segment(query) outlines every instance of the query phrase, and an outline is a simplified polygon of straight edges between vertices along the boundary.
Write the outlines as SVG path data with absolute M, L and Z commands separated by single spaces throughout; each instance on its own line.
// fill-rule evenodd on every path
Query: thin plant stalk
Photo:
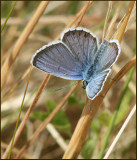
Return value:
M 18 117 L 14 131 L 12 140 L 9 153 L 8 155 L 8 159 L 10 159 L 12 150 L 15 137 L 15 136 L 18 126 L 21 114 L 23 107 L 24 102 L 26 93 L 27 91 L 30 78 L 32 70 L 30 70 L 28 77 L 28 78 L 25 90 L 23 98 L 22 103 L 20 107 L 20 109 Z
M 128 85 L 131 80 L 132 77 L 135 69 L 135 67 L 133 67 L 130 72 L 127 78 L 127 80 L 123 88 L 123 90 L 120 97 L 119 101 L 116 108 L 114 112 L 108 128 L 107 131 L 106 135 L 104 139 L 103 144 L 101 148 L 101 150 L 99 154 L 99 157 L 97 158 L 102 159 L 106 148 L 108 144 L 110 135 L 112 131 L 114 128 L 115 122 L 117 118 L 118 113 L 120 108 L 120 106 L 125 95 L 128 88 Z
M 130 120 L 136 111 L 136 105 L 135 105 L 129 114 L 127 118 L 121 128 L 114 140 L 110 147 L 109 148 L 106 154 L 103 159 L 107 159 L 111 153 L 119 139 L 122 134 L 124 130 L 128 124 Z
M 50 123 L 50 122 L 58 112 L 63 106 L 64 105 L 66 101 L 74 91 L 78 85 L 80 83 L 76 83 L 75 85 L 67 94 L 63 99 L 52 112 L 44 121 L 45 122 L 42 122 L 38 129 L 37 129 L 33 135 L 29 140 L 20 151 L 16 157 L 16 159 L 18 159 L 22 157 L 22 156 L 28 148 L 37 138 L 43 130 L 44 130 L 48 123 Z
M 109 17 L 110 14 L 112 9 L 112 1 L 108 1 L 109 4 L 107 13 L 106 17 L 103 31 L 102 40 L 103 41 L 106 33 L 107 25 L 107 24 Z
M 11 68 L 11 67 L 19 54 L 20 51 L 26 41 L 31 33 L 38 22 L 38 21 L 42 15 L 46 8 L 49 2 L 50 1 L 42 1 L 36 11 L 27 25 L 19 38 L 15 44 L 12 51 L 8 57 L 7 58 L 5 62 L 2 67 L 1 74 L 2 75 L 1 78 L 1 90 L 6 82 L 7 78 L 9 74 L 8 74 Z
M 25 123 L 29 116 L 36 104 L 39 98 L 42 93 L 42 92 L 47 85 L 50 78 L 50 76 L 51 75 L 47 74 L 45 79 L 43 80 L 42 84 L 39 89 L 33 101 L 26 114 L 25 115 L 25 116 L 18 128 L 17 132 L 16 133 L 15 139 L 13 145 L 14 146 L 16 144 L 19 137 L 25 125 Z M 13 141 L 11 141 L 7 148 L 2 157 L 2 159 L 6 159 L 9 151 L 10 150 L 10 146 L 12 142 Z
M 1 34 L 6 25 L 8 20 L 10 17 L 14 9 L 17 2 L 15 2 L 17 1 L 13 2 L 11 9 L 4 23 L 1 28 Z
M 112 34 L 113 29 L 115 25 L 117 19 L 121 10 L 123 3 L 122 1 L 119 1 L 117 5 L 116 11 L 111 21 L 107 30 L 107 32 L 105 38 L 105 39 L 109 40 Z
M 17 81 L 11 88 L 7 91 L 6 92 L 3 96 L 1 102 L 2 100 L 2 104 L 6 99 L 7 101 L 7 99 L 14 91 L 21 82 L 26 78 L 29 73 L 30 69 L 34 69 L 33 68 L 31 65 L 25 72 Z

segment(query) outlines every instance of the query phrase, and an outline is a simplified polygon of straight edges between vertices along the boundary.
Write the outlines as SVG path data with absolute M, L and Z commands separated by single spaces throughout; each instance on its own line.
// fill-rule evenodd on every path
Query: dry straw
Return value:
M 23 32 L 14 46 L 12 51 L 8 58 L 6 60 L 2 67 L 1 76 L 2 77 L 1 80 L 1 90 L 6 82 L 8 76 L 9 70 L 10 72 L 11 67 L 16 59 L 20 51 L 24 44 L 27 40 L 29 36 L 38 22 L 39 19 L 45 10 L 49 2 L 50 1 L 42 1 L 39 6 L 35 13 L 24 30 Z

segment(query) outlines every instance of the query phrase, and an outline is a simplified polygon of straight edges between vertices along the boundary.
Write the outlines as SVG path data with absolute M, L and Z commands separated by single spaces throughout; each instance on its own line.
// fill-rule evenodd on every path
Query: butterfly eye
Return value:
M 88 84 L 88 82 L 84 80 L 83 83 L 83 84 L 82 88 L 85 89 L 86 89 L 86 87 Z

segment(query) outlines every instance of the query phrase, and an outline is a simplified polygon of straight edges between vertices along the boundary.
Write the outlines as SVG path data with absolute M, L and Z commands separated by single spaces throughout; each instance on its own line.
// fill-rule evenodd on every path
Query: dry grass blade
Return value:
M 108 158 L 112 151 L 119 139 L 124 130 L 128 124 L 128 123 L 132 117 L 136 110 L 136 105 L 135 105 L 129 114 L 127 118 L 121 128 L 114 140 L 110 147 L 109 148 L 106 154 L 103 159 L 108 159 Z
M 21 158 L 21 157 L 25 152 L 30 145 L 34 142 L 39 135 L 45 128 L 46 126 L 54 117 L 63 106 L 67 100 L 74 91 L 78 85 L 80 83 L 76 83 L 75 85 L 68 93 L 63 99 L 57 106 L 49 116 L 43 123 L 42 122 L 39 128 L 38 128 L 30 139 L 26 144 L 20 151 L 16 158 L 17 159 Z
M 129 4 L 129 6 L 127 12 L 121 25 L 118 30 L 118 32 L 115 38 L 119 40 L 121 42 L 123 36 L 125 32 L 127 24 L 128 24 L 128 21 L 130 17 L 131 13 L 135 3 L 135 1 L 131 1 Z
M 23 158 L 30 159 L 34 158 L 33 157 L 27 154 L 26 155 L 25 153 Z M 8 145 L 2 142 L 1 143 L 1 148 L 2 148 L 6 149 Z M 14 147 L 13 149 L 13 153 L 17 154 L 18 152 L 19 154 L 19 150 L 18 149 Z
M 103 41 L 106 33 L 107 25 L 107 24 L 109 17 L 110 14 L 112 9 L 112 1 L 109 1 L 109 4 L 107 13 L 105 21 L 103 33 L 102 37 L 102 41 Z
M 6 60 L 2 67 L 2 72 L 1 76 L 2 74 L 1 83 L 1 88 L 3 88 L 3 87 L 6 82 L 9 70 L 11 69 L 11 67 L 13 64 L 21 49 L 23 45 L 26 41 L 28 38 L 28 37 L 31 33 L 38 22 L 39 19 L 45 10 L 49 2 L 50 1 L 42 1 L 36 11 L 32 18 L 29 22 L 25 29 L 24 30 L 22 34 L 19 38 L 14 47 L 11 53 L 7 59 Z
M 83 16 L 87 8 L 91 3 L 92 5 L 92 1 L 88 1 L 84 6 L 77 14 L 71 22 L 67 25 L 63 31 L 68 28 L 70 27 L 77 21 L 80 16 L 81 16 L 80 22 L 79 21 L 76 25 L 77 27 L 78 25 L 77 24 L 79 24 L 80 23 L 83 17 L 82 14 Z M 62 31 L 56 39 L 57 41 L 59 39 L 62 33 Z
M 13 147 L 16 143 L 23 129 L 27 119 L 28 119 L 28 118 L 30 114 L 37 102 L 43 90 L 47 85 L 50 78 L 50 75 L 47 75 L 42 84 L 39 90 L 36 95 L 32 104 L 28 110 L 25 116 L 18 129 L 16 133 L 15 138 L 13 145 Z M 5 152 L 6 153 L 4 153 L 2 158 L 5 159 L 7 158 L 8 153 L 10 149 L 11 141 L 7 148 Z
M 2 102 L 4 102 L 13 92 L 18 86 L 27 76 L 29 73 L 29 71 L 33 69 L 33 68 L 31 65 L 19 79 L 14 86 L 13 86 L 4 94 L 2 98 Z
M 114 15 L 107 30 L 107 32 L 105 38 L 105 39 L 109 40 L 112 34 L 112 31 L 114 27 L 114 25 L 118 17 L 122 7 L 123 3 L 121 0 L 120 2 L 118 2 L 116 10 L 116 14 L 114 14 Z
M 110 83 L 109 88 L 111 87 L 120 80 L 123 76 L 127 74 L 127 73 L 132 67 L 136 65 L 136 56 L 134 56 L 124 67 L 120 70 L 114 78 L 114 80 Z
M 80 24 L 87 9 L 89 5 L 93 3 L 93 1 L 91 1 L 87 2 L 87 3 L 83 10 L 80 18 L 75 27 L 78 27 Z
M 92 113 L 89 112 L 89 110 L 88 105 L 85 106 L 79 121 L 74 132 L 67 149 L 63 157 L 63 159 L 69 159 L 76 158 L 80 151 L 83 145 L 87 134 L 89 130 L 89 128 L 93 119 L 99 108 L 99 107 L 103 100 L 104 99 L 100 97 L 102 96 L 98 96 L 95 100 L 91 101 L 92 111 Z M 116 40 L 117 38 L 120 42 L 124 34 L 126 27 L 127 24 L 132 10 L 135 2 L 134 3 L 133 1 L 129 3 L 129 7 L 127 11 L 127 13 L 124 20 L 119 29 L 116 38 Z M 106 94 L 108 90 L 108 88 L 112 87 L 110 86 L 109 81 L 109 80 L 107 80 L 104 87 L 102 92 L 99 94 L 103 93 L 103 96 L 105 92 Z M 132 68 L 131 65 L 130 68 Z

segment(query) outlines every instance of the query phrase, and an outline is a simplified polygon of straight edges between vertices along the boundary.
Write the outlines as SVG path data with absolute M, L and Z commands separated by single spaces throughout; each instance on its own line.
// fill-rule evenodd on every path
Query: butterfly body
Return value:
M 53 42 L 49 44 L 42 47 L 41 49 L 37 50 L 33 57 L 32 56 L 31 64 L 37 68 L 46 72 L 65 79 L 74 80 L 84 80 L 83 83 L 83 88 L 86 89 L 87 94 L 89 99 L 93 100 L 101 91 L 108 76 L 111 71 L 111 67 L 116 61 L 117 60 L 120 53 L 120 46 L 118 41 L 116 40 L 112 40 L 110 41 L 104 40 L 100 45 L 98 49 L 98 40 L 96 36 L 88 30 L 84 28 L 80 27 L 73 29 L 70 28 L 64 31 L 61 37 L 60 41 Z

